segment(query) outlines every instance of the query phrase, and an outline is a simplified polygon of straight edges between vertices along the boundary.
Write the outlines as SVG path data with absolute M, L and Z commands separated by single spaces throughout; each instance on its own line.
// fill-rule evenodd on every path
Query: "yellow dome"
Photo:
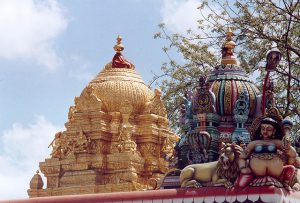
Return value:
M 103 109 L 108 112 L 120 112 L 120 108 L 125 101 L 127 100 L 129 104 L 131 104 L 133 108 L 133 112 L 136 113 L 141 112 L 144 108 L 146 102 L 153 98 L 153 93 L 144 82 L 141 77 L 134 69 L 122 68 L 112 68 L 112 64 L 108 63 L 101 72 L 97 75 L 95 79 L 90 82 L 89 86 L 91 86 L 94 90 L 95 95 L 102 101 L 103 105 Z

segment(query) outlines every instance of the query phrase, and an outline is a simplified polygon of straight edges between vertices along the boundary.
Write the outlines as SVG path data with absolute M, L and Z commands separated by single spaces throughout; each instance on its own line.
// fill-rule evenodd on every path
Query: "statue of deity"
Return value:
M 254 135 L 254 140 L 249 143 L 246 148 L 244 154 L 240 156 L 240 160 L 239 165 L 241 172 L 240 176 L 237 180 L 237 185 L 241 187 L 245 187 L 256 177 L 263 177 L 270 176 L 276 179 L 283 184 L 286 189 L 291 190 L 290 184 L 294 176 L 295 170 L 294 164 L 297 156 L 296 152 L 289 142 L 284 139 L 284 135 L 282 130 L 280 124 L 272 118 L 266 116 L 261 122 L 259 127 Z

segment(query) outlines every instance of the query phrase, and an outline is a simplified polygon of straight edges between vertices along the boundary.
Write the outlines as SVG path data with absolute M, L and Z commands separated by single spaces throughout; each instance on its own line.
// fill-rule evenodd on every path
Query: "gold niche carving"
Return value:
M 79 133 L 78 140 L 77 138 L 75 142 L 73 142 L 74 144 L 74 153 L 77 153 L 88 152 L 89 145 L 91 142 L 91 141 L 89 138 L 88 140 L 86 136 L 83 131 L 82 129 Z
M 84 134 L 83 130 L 80 130 L 80 131 L 76 137 L 67 137 L 65 133 L 61 132 L 56 133 L 55 136 L 54 140 L 50 143 L 48 147 L 52 146 L 52 153 L 49 155 L 53 158 L 63 158 L 70 155 L 74 155 L 80 153 L 89 153 L 94 152 L 94 153 L 98 150 L 100 150 L 95 140 L 93 141 L 88 137 Z
M 82 112 L 87 111 L 93 111 L 93 110 L 97 111 L 101 110 L 102 105 L 102 101 L 96 96 L 94 88 L 90 85 L 88 85 L 84 90 L 80 96 L 81 97 L 75 97 L 75 101 L 76 109 L 77 109 Z
M 120 109 L 120 113 L 122 114 L 123 126 L 132 128 L 131 124 L 129 122 L 129 118 L 133 110 L 133 108 L 130 102 L 128 102 L 130 101 L 126 99 L 124 102 L 123 106 Z
M 150 157 L 148 158 L 152 157 L 156 159 L 155 157 L 157 157 L 157 145 L 153 143 L 144 143 L 146 144 L 141 144 L 140 146 L 140 150 L 138 150 L 142 153 L 143 157 Z
M 143 112 L 157 115 L 164 117 L 167 117 L 167 112 L 164 104 L 162 100 L 161 101 L 161 97 L 162 93 L 161 90 L 157 89 L 154 90 L 155 95 L 154 96 L 150 101 L 146 103 L 145 107 L 145 111 Z
M 111 112 L 110 114 L 112 118 L 111 117 L 110 130 L 112 134 L 116 134 L 119 133 L 120 123 L 120 112 Z
M 71 106 L 69 107 L 68 118 L 71 123 L 74 119 L 74 115 L 76 111 L 76 110 L 75 106 Z
M 118 148 L 119 152 L 135 152 L 137 148 L 137 144 L 133 141 L 131 140 L 132 128 L 131 126 L 123 125 L 121 129 L 119 137 L 119 141 Z

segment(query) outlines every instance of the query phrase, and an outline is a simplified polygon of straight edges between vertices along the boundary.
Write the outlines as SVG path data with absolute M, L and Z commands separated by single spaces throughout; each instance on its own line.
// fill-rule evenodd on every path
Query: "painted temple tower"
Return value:
M 169 130 L 166 109 L 161 99 L 161 91 L 157 89 L 153 92 L 149 89 L 135 69 L 134 65 L 125 59 L 121 52 L 124 48 L 121 42 L 121 37 L 117 38 L 117 43 L 114 47 L 116 53 L 112 61 L 106 65 L 103 69 L 84 89 L 79 97 L 75 97 L 75 104 L 69 108 L 68 120 L 65 124 L 66 130 L 56 133 L 54 140 L 49 144 L 53 149 L 51 155 L 38 165 L 47 180 L 46 188 L 43 188 L 43 180 L 37 171 L 30 183 L 29 197 L 51 196 L 73 194 L 101 193 L 110 192 L 143 190 L 147 188 L 149 179 L 161 177 L 169 168 L 168 158 L 173 152 L 173 147 L 179 138 Z
M 226 34 L 226 40 L 222 48 L 222 56 L 221 63 L 214 68 L 208 76 L 200 76 L 199 80 L 199 84 L 195 92 L 186 91 L 180 111 L 181 113 L 180 126 L 184 133 L 175 148 L 178 155 L 178 168 L 182 169 L 187 165 L 194 163 L 203 163 L 217 160 L 221 142 L 234 142 L 240 144 L 248 144 L 250 140 L 249 128 L 254 119 L 261 114 L 261 96 L 258 89 L 249 77 L 243 68 L 238 65 L 238 62 L 234 55 L 233 51 L 235 44 L 232 40 L 232 32 L 230 29 Z

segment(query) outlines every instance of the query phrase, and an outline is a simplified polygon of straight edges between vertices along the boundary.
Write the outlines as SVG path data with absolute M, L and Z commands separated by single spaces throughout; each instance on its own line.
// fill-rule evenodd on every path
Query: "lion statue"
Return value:
M 238 176 L 240 172 L 238 164 L 239 156 L 242 153 L 243 149 L 239 146 L 235 144 L 226 143 L 222 143 L 221 152 L 218 161 L 205 163 L 201 164 L 194 164 L 187 166 L 181 171 L 180 176 L 180 181 L 181 187 L 201 187 L 202 185 L 207 186 L 212 186 L 223 185 L 228 188 L 228 187 L 232 187 L 234 182 Z

